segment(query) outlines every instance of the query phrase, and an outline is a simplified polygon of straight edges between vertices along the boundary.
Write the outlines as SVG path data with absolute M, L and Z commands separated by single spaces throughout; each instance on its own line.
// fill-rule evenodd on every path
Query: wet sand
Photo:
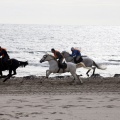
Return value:
M 3 84 L 3 79 L 0 79 L 0 120 L 17 120 L 15 119 L 24 120 L 78 120 L 119 120 L 120 118 L 120 78 L 118 77 L 105 78 L 101 77 L 91 78 L 82 78 L 84 84 L 80 85 L 76 85 L 72 84 L 73 77 L 57 78 L 59 77 L 46 79 L 45 77 L 27 76 L 28 77 L 18 78 L 12 78 L 4 83 Z

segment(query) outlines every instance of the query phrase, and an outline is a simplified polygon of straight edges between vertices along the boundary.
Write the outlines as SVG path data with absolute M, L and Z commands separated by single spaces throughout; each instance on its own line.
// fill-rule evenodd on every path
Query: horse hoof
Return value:
M 115 74 L 114 77 L 118 77 L 119 79 L 120 75 L 120 74 Z
M 73 85 L 82 85 L 84 83 L 82 82 L 77 82 L 73 83 Z
M 4 83 L 6 80 L 3 80 Z
M 78 85 L 82 85 L 83 83 L 84 82 L 79 82 Z
M 70 82 L 69 81 L 69 85 L 72 85 L 74 82 L 74 80 Z
M 97 77 L 101 77 L 100 74 L 92 74 L 91 77 L 96 78 Z

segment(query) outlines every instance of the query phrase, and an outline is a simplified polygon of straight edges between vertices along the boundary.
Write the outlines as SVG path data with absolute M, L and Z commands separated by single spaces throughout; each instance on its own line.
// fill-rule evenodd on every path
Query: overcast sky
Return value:
M 0 0 L 0 23 L 25 24 L 54 24 L 73 25 L 120 25 L 120 0 Z

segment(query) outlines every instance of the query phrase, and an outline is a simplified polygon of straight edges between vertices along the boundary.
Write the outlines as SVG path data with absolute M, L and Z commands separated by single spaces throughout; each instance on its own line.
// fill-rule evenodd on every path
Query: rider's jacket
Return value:
M 71 56 L 74 57 L 81 56 L 81 54 L 79 50 L 75 49 L 71 51 L 73 52 L 72 53 Z

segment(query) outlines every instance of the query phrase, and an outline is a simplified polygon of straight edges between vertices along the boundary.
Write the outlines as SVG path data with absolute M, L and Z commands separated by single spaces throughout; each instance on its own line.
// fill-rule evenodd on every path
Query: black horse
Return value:
M 2 59 L 0 59 L 0 72 L 1 78 L 6 77 L 3 82 L 5 82 L 8 78 L 9 80 L 11 76 L 14 75 L 18 74 L 16 73 L 16 69 L 21 66 L 24 67 L 29 64 L 28 63 L 26 60 L 25 62 L 19 61 L 15 59 L 10 59 L 5 63 L 7 64 L 3 64 L 2 61 Z M 2 71 L 4 71 L 5 70 L 9 70 L 9 74 L 7 76 L 3 76 Z M 13 74 L 12 73 L 13 70 Z

